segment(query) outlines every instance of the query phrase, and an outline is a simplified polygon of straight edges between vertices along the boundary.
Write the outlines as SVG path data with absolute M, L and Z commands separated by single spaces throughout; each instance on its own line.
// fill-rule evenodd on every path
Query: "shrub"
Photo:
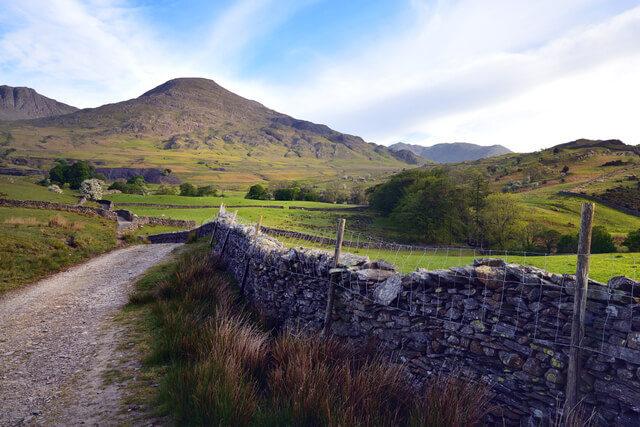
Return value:
M 217 191 L 213 186 L 209 185 L 207 186 L 201 186 L 197 188 L 197 196 L 203 197 L 206 196 L 210 196 L 215 197 L 218 195 Z
M 63 191 L 58 185 L 52 184 L 47 187 L 48 190 L 62 195 Z
M 103 195 L 103 190 L 102 188 L 103 182 L 97 179 L 87 179 L 82 182 L 80 188 L 81 193 L 87 196 L 91 200 L 101 200 Z
M 268 199 L 267 198 L 267 192 L 265 188 L 260 184 L 256 184 L 252 186 L 251 186 L 249 190 L 245 196 L 245 199 L 264 200 Z
M 179 188 L 180 188 L 180 196 L 185 196 L 194 197 L 198 195 L 197 190 L 197 189 L 193 184 L 187 183 L 182 183 Z
M 162 184 L 155 192 L 156 195 L 176 195 L 178 192 L 177 188 L 174 186 Z
M 625 239 L 622 244 L 628 247 L 630 251 L 635 252 L 636 252 L 640 251 L 640 229 L 638 229 L 638 230 L 630 232 Z

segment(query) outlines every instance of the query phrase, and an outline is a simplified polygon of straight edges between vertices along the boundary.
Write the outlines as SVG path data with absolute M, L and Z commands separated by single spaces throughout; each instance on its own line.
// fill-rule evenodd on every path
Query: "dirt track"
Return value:
M 155 264 L 167 258 L 177 244 L 140 245 L 114 251 L 46 279 L 0 297 L 0 426 L 29 425 L 111 425 L 127 422 L 134 414 L 122 412 L 121 393 L 123 384 L 104 384 L 104 373 L 115 364 L 138 363 L 117 348 L 127 339 L 112 318 L 126 303 L 135 278 Z

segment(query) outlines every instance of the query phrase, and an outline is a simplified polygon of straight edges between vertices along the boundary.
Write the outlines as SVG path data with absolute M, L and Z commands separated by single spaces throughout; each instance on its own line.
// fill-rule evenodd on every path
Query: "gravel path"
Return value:
M 108 253 L 52 277 L 6 294 L 0 298 L 0 426 L 29 425 L 113 425 L 127 422 L 127 413 L 122 414 L 121 387 L 105 386 L 103 378 L 105 372 L 125 357 L 118 348 L 124 338 L 121 329 L 112 318 L 126 303 L 136 277 L 152 266 L 168 257 L 171 251 L 179 245 L 173 244 L 133 246 Z

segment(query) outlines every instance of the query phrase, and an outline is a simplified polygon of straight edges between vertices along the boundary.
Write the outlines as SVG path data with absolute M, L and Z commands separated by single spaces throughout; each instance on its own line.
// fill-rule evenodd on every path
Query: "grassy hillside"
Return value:
M 29 167 L 49 167 L 54 158 L 70 158 L 90 161 L 110 167 L 152 167 L 169 168 L 182 180 L 230 187 L 274 180 L 300 180 L 329 181 L 348 175 L 377 176 L 409 166 L 406 162 L 398 160 L 395 153 L 382 146 L 366 143 L 362 138 L 337 132 L 325 126 L 295 119 L 238 96 L 205 79 L 176 79 L 162 85 L 135 99 L 56 117 L 19 122 L 0 123 L 0 143 L 4 147 L 0 154 L 13 150 L 0 159 L 5 165 L 24 164 Z
M 109 250 L 116 245 L 115 223 L 103 218 L 72 213 L 35 209 L 8 208 L 0 207 L 0 288 L 0 293 L 39 279 L 74 264 L 81 262 L 87 258 Z

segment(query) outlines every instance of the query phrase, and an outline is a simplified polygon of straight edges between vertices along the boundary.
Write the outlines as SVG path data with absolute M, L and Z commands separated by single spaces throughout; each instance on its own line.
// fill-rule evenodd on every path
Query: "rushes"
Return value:
M 336 338 L 323 339 L 303 332 L 284 332 L 274 336 L 260 327 L 255 315 L 238 301 L 236 286 L 222 270 L 220 259 L 211 256 L 206 247 L 183 255 L 172 271 L 156 275 L 155 288 L 150 290 L 149 280 L 142 279 L 139 294 L 130 300 L 132 304 L 148 303 L 150 299 L 139 295 L 152 295 L 153 313 L 158 327 L 154 343 L 154 353 L 149 362 L 168 365 L 168 373 L 160 388 L 160 407 L 174 415 L 178 424 L 213 425 L 328 425 L 332 426 L 397 425 L 477 425 L 487 411 L 488 388 L 470 381 L 465 377 L 440 377 L 418 398 L 401 364 L 392 364 L 378 355 L 361 352 Z

